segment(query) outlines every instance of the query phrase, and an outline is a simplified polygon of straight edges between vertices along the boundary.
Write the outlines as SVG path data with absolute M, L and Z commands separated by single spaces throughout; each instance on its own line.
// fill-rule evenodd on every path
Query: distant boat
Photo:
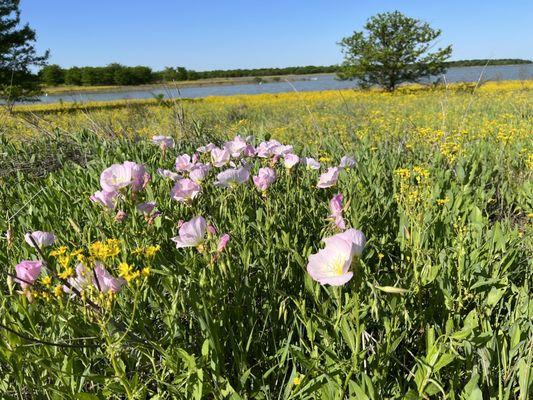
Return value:
M 315 81 L 319 80 L 318 79 L 317 77 L 311 77 L 310 80 Z

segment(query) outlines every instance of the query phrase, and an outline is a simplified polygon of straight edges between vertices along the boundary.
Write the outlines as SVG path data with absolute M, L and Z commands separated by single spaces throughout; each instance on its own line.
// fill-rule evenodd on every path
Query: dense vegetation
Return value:
M 532 387 L 533 327 L 532 278 L 533 264 L 533 149 L 530 109 L 533 91 L 531 82 L 489 83 L 475 90 L 469 85 L 452 85 L 446 90 L 402 87 L 394 94 L 371 91 L 338 91 L 215 98 L 194 101 L 124 102 L 114 107 L 57 105 L 19 106 L 14 116 L 1 114 L 0 201 L 6 216 L 0 220 L 0 262 L 0 285 L 0 392 L 5 399 L 171 399 L 393 399 L 530 399 Z M 196 156 L 175 158 L 210 142 L 220 146 L 238 134 L 260 149 L 263 141 L 274 138 L 295 148 L 273 146 L 281 153 L 291 151 L 300 156 L 300 163 L 270 154 L 263 158 L 239 153 L 232 143 L 232 162 L 258 176 L 259 167 L 274 169 L 277 176 L 266 191 L 258 190 L 249 176 L 222 188 L 213 184 L 229 166 L 212 167 L 192 201 L 183 203 L 170 196 L 175 183 L 159 175 L 181 180 L 164 169 L 190 177 Z M 338 192 L 343 194 L 341 214 L 347 227 L 361 230 L 368 240 L 361 256 L 354 258 L 352 279 L 338 287 L 318 284 L 308 273 L 309 256 L 328 246 L 321 241 L 341 230 L 329 203 Z M 109 181 L 101 171 L 127 160 L 143 164 L 153 179 L 135 189 L 127 187 L 105 208 L 88 197 Z M 126 281 L 120 290 L 103 292 L 96 284 L 85 286 L 81 296 L 65 293 L 61 279 L 78 278 L 78 263 L 102 272 L 100 261 L 108 271 L 104 289 L 120 275 Z M 216 227 L 197 248 L 177 248 L 171 238 L 181 233 L 183 222 L 200 215 Z M 25 290 L 13 279 L 19 261 L 44 259 L 48 265 Z M 336 185 L 317 189 L 318 177 L 348 154 L 356 160 L 354 167 L 341 169 Z M 42 255 L 26 242 L 24 234 L 38 230 L 54 232 L 55 244 L 42 248 Z M 223 150 L 198 154 L 197 164 L 217 161 Z M 152 135 L 172 135 L 175 146 L 151 143 Z M 315 157 L 322 169 L 308 169 L 302 157 Z M 156 212 L 135 208 L 140 202 L 156 201 Z M 223 250 L 216 248 L 223 233 L 231 235 Z
M 82 85 L 86 86 L 99 85 L 132 85 L 179 81 L 193 81 L 202 79 L 219 78 L 278 76 L 293 74 L 300 75 L 319 73 L 335 73 L 339 71 L 339 65 L 323 66 L 312 66 L 277 68 L 244 69 L 201 71 L 189 70 L 183 67 L 168 67 L 161 71 L 154 71 L 150 68 L 141 66 L 129 67 L 115 63 L 102 67 L 82 67 L 62 68 L 56 64 L 49 65 L 41 69 L 38 75 L 41 82 L 47 86 L 68 85 Z M 516 59 L 504 59 L 502 60 L 465 60 L 446 62 L 445 66 L 473 66 L 519 64 L 531 63 L 532 61 Z

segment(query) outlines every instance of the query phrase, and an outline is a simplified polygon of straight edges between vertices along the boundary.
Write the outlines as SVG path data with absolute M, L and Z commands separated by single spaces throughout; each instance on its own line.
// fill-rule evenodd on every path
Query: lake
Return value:
M 323 74 L 310 76 L 302 75 L 300 79 L 294 80 L 289 84 L 281 78 L 280 82 L 238 84 L 226 85 L 216 85 L 180 88 L 179 90 L 170 88 L 135 89 L 117 92 L 90 92 L 74 94 L 59 94 L 39 97 L 42 103 L 52 103 L 62 101 L 68 102 L 109 101 L 123 99 L 135 99 L 152 98 L 158 95 L 162 95 L 166 98 L 176 97 L 189 98 L 198 98 L 210 96 L 223 96 L 247 94 L 280 93 L 294 91 L 316 91 L 353 88 L 358 85 L 353 81 L 343 81 L 337 80 L 335 74 Z M 533 79 L 533 64 L 494 66 L 482 67 L 453 67 L 448 69 L 445 76 L 447 82 L 476 82 L 482 73 L 482 81 L 515 80 L 522 80 Z M 438 77 L 432 77 L 430 81 L 435 81 Z

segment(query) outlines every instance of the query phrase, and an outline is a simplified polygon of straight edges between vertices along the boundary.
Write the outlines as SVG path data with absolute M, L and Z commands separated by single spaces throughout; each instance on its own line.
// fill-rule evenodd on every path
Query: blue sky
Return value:
M 62 66 L 103 65 L 114 62 L 130 65 L 147 65 L 155 69 L 178 65 L 197 70 L 337 64 L 343 60 L 336 41 L 361 28 L 367 18 L 378 12 L 399 10 L 410 16 L 424 20 L 444 31 L 439 42 L 443 45 L 452 44 L 454 49 L 452 59 L 489 58 L 533 58 L 533 0 L 523 0 L 448 1 L 418 0 L 390 1 L 368 0 L 284 0 L 208 0 L 150 0 L 21 0 L 22 20 L 29 23 L 38 33 L 37 49 L 51 49 L 51 62 Z

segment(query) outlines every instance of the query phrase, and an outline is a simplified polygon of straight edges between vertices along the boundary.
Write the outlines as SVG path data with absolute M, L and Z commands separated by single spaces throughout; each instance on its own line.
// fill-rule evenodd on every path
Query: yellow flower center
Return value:
M 346 260 L 339 256 L 338 256 L 332 264 L 332 269 L 335 275 L 340 276 L 344 274 L 343 268 L 345 264 Z

